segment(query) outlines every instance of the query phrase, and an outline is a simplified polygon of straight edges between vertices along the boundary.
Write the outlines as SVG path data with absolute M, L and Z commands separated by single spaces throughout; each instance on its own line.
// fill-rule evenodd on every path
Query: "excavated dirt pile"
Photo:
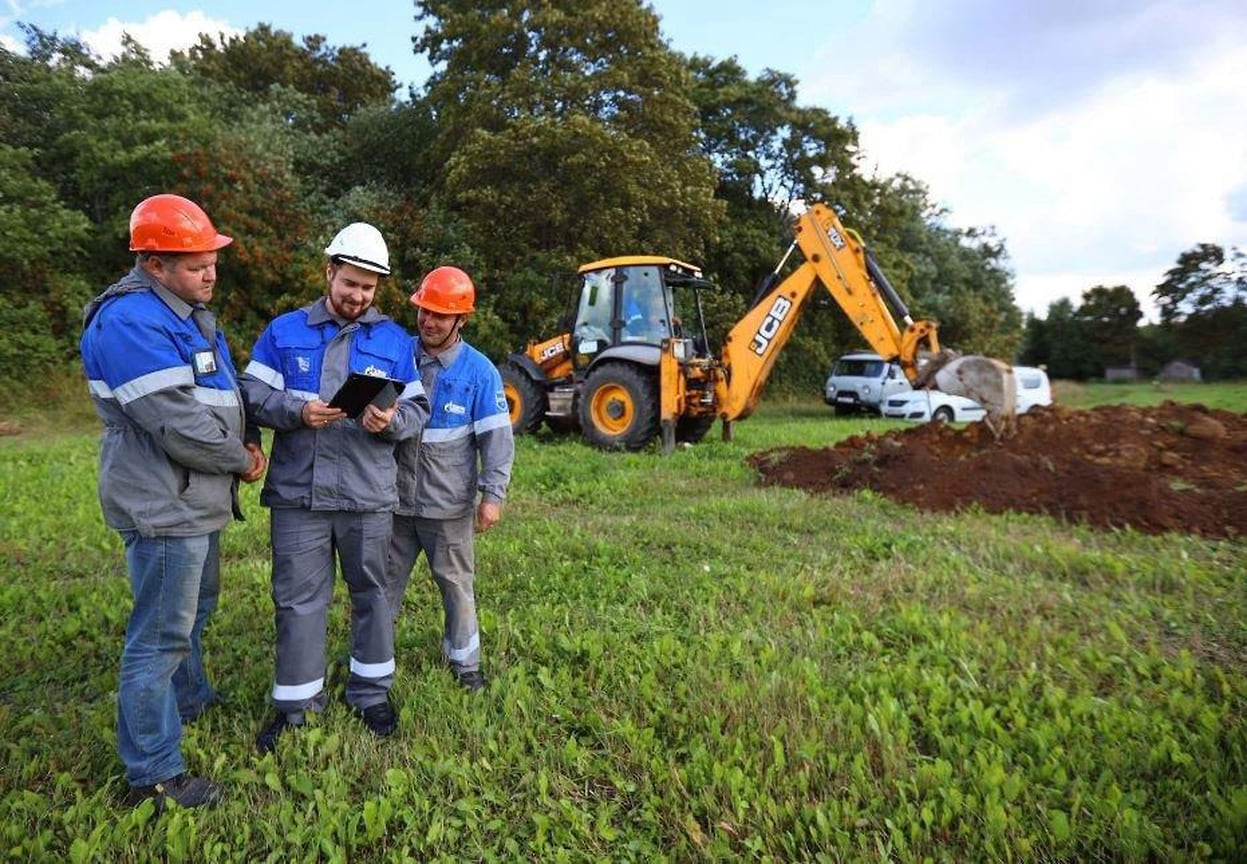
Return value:
M 1147 533 L 1182 531 L 1213 537 L 1240 537 L 1247 533 L 1247 415 L 1169 402 L 1151 408 L 1119 405 L 1080 410 L 1058 406 L 1040 407 L 1019 418 L 1017 435 L 998 442 L 982 422 L 959 429 L 932 424 L 877 435 L 854 436 L 829 449 L 783 448 L 754 454 L 748 459 L 766 485 L 790 486 L 820 493 L 869 489 L 921 509 L 950 512 L 976 505 L 989 512 L 1017 511 L 1042 514 L 1103 527 L 1128 527 Z

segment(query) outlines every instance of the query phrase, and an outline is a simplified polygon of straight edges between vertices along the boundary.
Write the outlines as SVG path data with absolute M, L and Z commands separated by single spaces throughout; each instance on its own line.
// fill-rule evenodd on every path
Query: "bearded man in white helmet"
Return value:
M 429 415 L 429 404 L 413 361 L 411 336 L 372 305 L 379 279 L 390 274 L 388 250 L 379 230 L 363 222 L 344 227 L 325 248 L 327 291 L 314 303 L 276 318 L 259 337 L 241 380 L 250 422 L 275 429 L 270 467 L 260 500 L 271 509 L 272 591 L 276 614 L 277 662 L 272 698 L 277 714 L 255 741 L 260 753 L 273 751 L 283 731 L 303 724 L 306 712 L 325 708 L 327 616 L 332 599 L 335 553 L 350 594 L 352 643 L 345 701 L 376 736 L 387 736 L 396 729 L 397 716 L 388 694 L 394 673 L 393 617 L 386 597 L 386 562 L 392 512 L 398 505 L 394 451 L 397 443 L 419 435 Z M 351 373 L 394 379 L 403 388 L 395 401 L 373 400 L 355 420 L 329 402 Z

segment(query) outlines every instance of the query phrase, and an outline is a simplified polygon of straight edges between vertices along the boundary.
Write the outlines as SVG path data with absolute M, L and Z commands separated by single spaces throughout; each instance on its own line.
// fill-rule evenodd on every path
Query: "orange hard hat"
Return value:
M 462 270 L 453 266 L 440 266 L 426 275 L 417 291 L 411 295 L 410 301 L 412 305 L 442 314 L 467 314 L 475 310 L 475 287 L 470 277 Z
M 174 194 L 158 194 L 145 199 L 133 209 L 130 219 L 130 250 L 138 252 L 157 252 L 190 253 L 215 251 L 232 243 L 231 237 L 218 233 L 204 210 L 192 201 Z

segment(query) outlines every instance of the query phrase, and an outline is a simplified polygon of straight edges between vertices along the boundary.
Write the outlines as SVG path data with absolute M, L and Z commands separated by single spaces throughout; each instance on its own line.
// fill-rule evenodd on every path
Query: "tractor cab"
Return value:
M 683 338 L 684 320 L 681 316 L 673 286 L 701 281 L 698 268 L 675 259 L 659 256 L 628 256 L 600 260 L 581 267 L 571 335 L 571 351 L 574 367 L 583 369 L 608 350 L 617 348 L 658 349 L 666 339 Z

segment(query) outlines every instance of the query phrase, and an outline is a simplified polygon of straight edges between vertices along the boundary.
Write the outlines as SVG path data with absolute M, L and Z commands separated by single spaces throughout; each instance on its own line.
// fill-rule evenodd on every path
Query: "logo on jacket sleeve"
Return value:
M 507 400 L 503 391 L 497 391 L 495 399 L 497 409 L 501 412 L 505 412 L 509 411 Z

